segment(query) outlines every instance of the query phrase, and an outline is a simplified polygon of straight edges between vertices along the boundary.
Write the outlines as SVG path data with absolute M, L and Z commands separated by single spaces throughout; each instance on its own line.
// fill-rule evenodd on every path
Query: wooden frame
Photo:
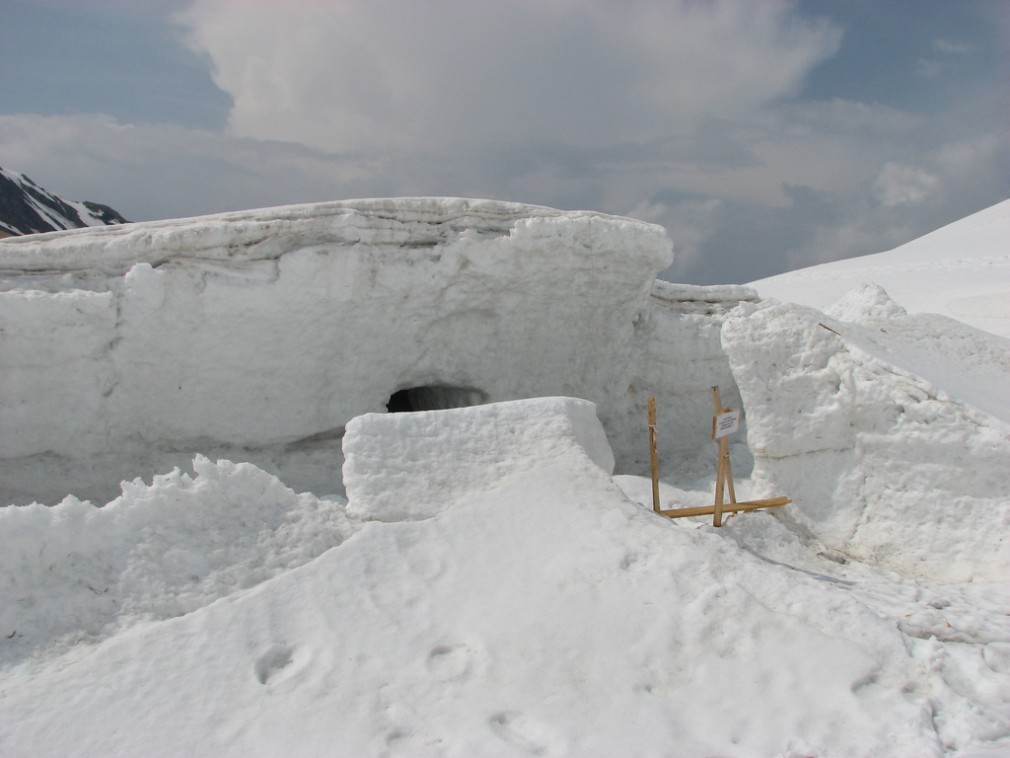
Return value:
M 649 397 L 649 410 L 650 450 L 651 451 L 654 511 L 660 515 L 672 518 L 713 515 L 713 526 L 721 527 L 724 513 L 729 513 L 783 506 L 792 502 L 788 497 L 779 497 L 740 502 L 736 500 L 729 449 L 729 432 L 735 429 L 735 424 L 726 426 L 730 431 L 720 429 L 719 418 L 732 413 L 733 409 L 723 406 L 720 398 L 718 386 L 711 387 L 714 411 L 712 433 L 719 446 L 714 504 L 707 506 L 671 509 L 663 509 L 659 508 L 658 481 L 658 457 L 656 449 L 656 421 L 655 398 Z M 724 498 L 728 491 L 729 503 L 724 503 Z

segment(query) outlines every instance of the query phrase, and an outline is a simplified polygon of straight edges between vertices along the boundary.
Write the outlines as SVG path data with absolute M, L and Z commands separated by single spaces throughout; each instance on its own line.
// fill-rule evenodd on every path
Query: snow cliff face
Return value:
M 94 226 L 129 223 L 120 214 L 109 206 L 87 201 L 80 202 L 67 200 L 40 187 L 24 174 L 0 168 L 0 236 L 30 234 Z
M 703 318 L 704 302 L 688 303 L 686 313 L 652 293 L 655 274 L 671 261 L 671 243 L 661 227 L 627 219 L 491 201 L 421 198 L 337 202 L 7 239 L 0 243 L 0 319 L 21 327 L 1 334 L 0 393 L 7 431 L 0 442 L 0 456 L 12 464 L 12 491 L 59 498 L 67 492 L 38 493 L 66 461 L 89 461 L 72 477 L 87 495 L 88 477 L 103 460 L 119 462 L 111 482 L 149 472 L 132 470 L 122 461 L 177 451 L 183 462 L 195 453 L 238 455 L 278 471 L 277 455 L 305 454 L 327 443 L 324 466 L 329 482 L 295 483 L 339 492 L 339 437 L 353 416 L 392 409 L 422 410 L 542 396 L 574 395 L 596 403 L 620 464 L 639 468 L 648 451 L 642 442 L 647 394 L 666 384 L 697 391 L 693 403 L 704 409 L 711 376 L 681 381 L 686 366 L 696 371 L 695 351 L 716 358 L 723 381 L 733 385 L 714 328 L 679 352 L 681 371 L 670 360 L 652 372 L 651 347 L 666 321 Z M 696 449 L 706 446 L 708 410 L 681 423 L 695 429 Z M 673 425 L 668 439 L 685 440 Z M 673 405 L 664 407 L 671 419 L 679 415 Z
M 908 315 L 875 286 L 856 291 L 832 311 L 849 321 L 840 321 L 805 306 L 771 303 L 740 308 L 724 325 L 723 342 L 748 412 L 748 443 L 755 459 L 753 477 L 759 496 L 787 493 L 795 502 L 781 515 L 830 549 L 913 576 L 924 576 L 943 581 L 1001 581 L 1010 571 L 1010 544 L 1006 539 L 1010 510 L 1005 494 L 1010 491 L 1010 401 L 1005 379 L 1010 370 L 1010 351 L 1005 340 L 938 315 Z

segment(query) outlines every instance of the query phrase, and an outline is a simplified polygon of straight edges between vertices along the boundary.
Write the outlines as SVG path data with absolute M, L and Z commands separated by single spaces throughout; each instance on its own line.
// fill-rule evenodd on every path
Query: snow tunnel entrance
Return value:
M 487 399 L 486 393 L 475 388 L 440 385 L 426 385 L 398 390 L 391 395 L 386 405 L 389 413 L 425 411 L 467 407 L 483 404 Z

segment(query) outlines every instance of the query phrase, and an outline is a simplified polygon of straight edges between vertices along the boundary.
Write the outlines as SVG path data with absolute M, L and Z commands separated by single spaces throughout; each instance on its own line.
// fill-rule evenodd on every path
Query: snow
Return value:
M 330 455 L 338 455 L 342 429 L 355 415 L 384 411 L 394 392 L 415 387 L 448 388 L 489 402 L 561 394 L 595 401 L 611 436 L 624 441 L 636 434 L 628 412 L 629 385 L 642 349 L 635 332 L 647 318 L 654 274 L 671 260 L 670 243 L 661 227 L 627 219 L 488 201 L 418 198 L 347 201 L 52 233 L 5 240 L 0 249 L 0 322 L 25 324 L 26 328 L 0 333 L 0 402 L 6 408 L 0 458 L 9 460 L 0 492 L 5 499 L 58 501 L 69 492 L 98 500 L 113 497 L 119 479 L 161 473 L 158 462 L 181 465 L 177 452 L 238 456 L 281 473 L 292 457 L 328 438 Z M 294 472 L 290 484 L 322 493 L 340 492 L 339 465 L 324 472 L 314 463 Z M 105 486 L 77 490 L 82 477 L 129 456 L 136 464 L 105 475 Z M 62 461 L 69 475 L 57 476 Z
M 899 304 L 912 313 L 933 313 L 948 316 L 980 329 L 1010 338 L 1010 200 L 1006 200 L 888 252 L 843 260 L 797 270 L 750 283 L 762 296 L 810 306 L 823 310 L 838 301 L 848 292 L 864 284 L 875 284 L 881 287 Z
M 1006 341 L 940 317 L 897 316 L 860 323 L 839 322 L 814 309 L 788 304 L 743 305 L 723 327 L 723 341 L 748 412 L 748 443 L 755 460 L 753 478 L 761 496 L 786 492 L 795 502 L 784 516 L 830 548 L 914 576 L 926 576 L 941 581 L 997 581 L 1010 574 L 1010 544 L 1005 537 L 1010 526 L 1010 429 L 1006 388 L 1010 383 L 1010 353 Z M 1001 396 L 1005 404 L 992 416 L 969 403 L 974 392 L 983 393 L 992 379 L 990 402 Z M 955 388 L 971 388 L 965 400 L 948 392 Z
M 648 224 L 480 201 L 412 199 L 298 207 L 53 235 L 35 245 L 1 246 L 3 323 L 0 409 L 17 427 L 0 459 L 8 492 L 25 494 L 94 487 L 118 470 L 129 472 L 119 497 L 0 507 L 0 755 L 459 755 L 994 756 L 1010 754 L 1009 405 L 1007 340 L 942 315 L 925 314 L 869 282 L 821 308 L 760 299 L 750 287 L 697 288 L 651 281 L 669 252 Z M 709 386 L 745 409 L 746 428 L 731 444 L 739 497 L 790 496 L 786 508 L 731 516 L 719 530 L 703 518 L 669 520 L 652 513 L 644 400 L 658 396 L 663 507 L 709 503 L 715 481 Z M 484 400 L 481 405 L 399 414 L 380 412 L 395 388 L 428 385 L 435 407 Z M 932 278 L 918 271 L 920 286 L 943 292 L 947 271 L 939 262 Z M 437 375 L 407 371 L 437 350 Z M 972 256 L 951 227 L 946 240 L 963 260 Z M 516 360 L 490 358 L 505 339 Z M 538 332 L 537 308 L 559 328 Z M 161 469 L 154 478 L 133 479 L 143 465 Z M 131 396 L 130 414 L 110 398 Z
M 584 400 L 563 398 L 519 401 L 452 410 L 403 414 L 368 414 L 351 420 L 344 441 L 343 479 L 350 504 L 347 512 L 360 518 L 387 521 L 417 520 L 434 516 L 449 505 L 525 468 L 564 454 L 569 449 L 579 449 L 609 475 L 614 471 L 614 455 L 596 416 L 596 406 Z M 454 466 L 442 468 L 432 465 L 440 459 L 451 460 Z M 388 465 L 389 459 L 399 461 L 394 474 Z

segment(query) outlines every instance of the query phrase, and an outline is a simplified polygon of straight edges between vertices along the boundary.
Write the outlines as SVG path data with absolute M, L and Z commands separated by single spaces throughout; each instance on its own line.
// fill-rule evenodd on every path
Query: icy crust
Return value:
M 603 422 L 616 432 L 631 370 L 634 324 L 645 306 L 655 273 L 671 260 L 670 243 L 661 227 L 592 213 L 564 212 L 506 203 L 431 198 L 333 203 L 51 234 L 0 246 L 0 267 L 12 271 L 0 296 L 0 323 L 20 325 L 0 332 L 0 403 L 4 418 L 0 457 L 8 460 L 41 454 L 75 459 L 156 447 L 197 452 L 207 447 L 291 445 L 326 434 L 336 439 L 352 416 L 382 411 L 395 391 L 415 386 L 467 387 L 489 401 L 570 394 L 597 402 Z M 78 274 L 87 279 L 85 289 L 75 288 Z M 318 485 L 337 492 L 339 482 Z
M 555 459 L 584 455 L 608 474 L 613 473 L 614 457 L 593 403 L 571 398 L 548 398 L 494 404 L 480 407 L 406 414 L 369 414 L 350 421 L 343 442 L 344 455 L 343 476 L 349 502 L 348 512 L 359 518 L 392 521 L 427 518 L 484 489 L 490 489 L 519 472 L 550 464 Z
M 184 615 L 239 590 L 246 589 L 308 561 L 342 541 L 354 531 L 341 504 L 294 492 L 252 464 L 209 460 L 199 456 L 193 460 L 194 476 L 177 470 L 146 482 L 123 482 L 122 495 L 101 508 L 71 497 L 52 507 L 39 505 L 0 508 L 0 632 L 5 638 L 0 648 L 0 666 L 64 646 L 103 639 L 140 619 L 163 619 Z
M 1010 428 L 1004 418 L 1008 405 L 996 401 L 986 413 L 983 395 L 986 386 L 997 395 L 1009 384 L 1010 366 L 1003 340 L 940 317 L 904 315 L 870 297 L 863 324 L 840 322 L 802 306 L 775 304 L 742 307 L 725 323 L 722 340 L 748 412 L 748 442 L 755 459 L 754 482 L 759 494 L 788 494 L 795 502 L 783 514 L 830 548 L 904 573 L 942 581 L 999 580 L 1010 574 L 1010 498 Z M 974 387 L 980 401 L 974 405 L 960 398 L 971 398 Z

